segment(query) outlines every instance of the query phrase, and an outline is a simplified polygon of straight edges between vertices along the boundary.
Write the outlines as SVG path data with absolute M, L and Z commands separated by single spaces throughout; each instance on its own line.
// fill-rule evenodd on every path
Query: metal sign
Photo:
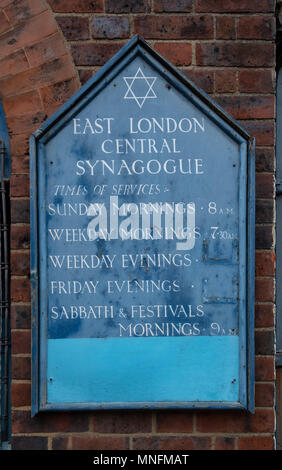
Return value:
M 138 408 L 253 408 L 253 357 L 254 158 L 252 141 L 245 130 L 137 35 L 31 137 L 31 175 L 33 326 L 33 411 L 55 409 Z

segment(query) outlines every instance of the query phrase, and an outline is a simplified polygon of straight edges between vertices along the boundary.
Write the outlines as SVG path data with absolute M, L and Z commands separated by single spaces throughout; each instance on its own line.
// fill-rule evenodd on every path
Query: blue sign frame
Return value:
M 30 137 L 31 173 L 31 276 L 32 298 L 32 414 L 42 411 L 72 409 L 116 409 L 213 408 L 254 410 L 254 290 L 255 172 L 254 141 L 246 131 L 205 93 L 192 83 L 189 79 L 155 51 L 139 36 L 135 36 L 87 83 Z M 130 71 L 122 78 L 125 89 L 123 98 L 141 110 L 147 98 L 152 104 L 156 96 L 154 86 L 157 75 L 167 90 L 172 89 L 203 114 L 229 143 L 228 151 L 232 154 L 231 145 L 235 144 L 238 149 L 238 164 L 236 176 L 237 219 L 238 233 L 236 237 L 227 232 L 218 233 L 218 227 L 212 227 L 211 238 L 217 240 L 213 245 L 205 238 L 202 243 L 202 259 L 201 290 L 202 302 L 207 304 L 212 312 L 215 305 L 218 310 L 224 304 L 238 324 L 236 331 L 228 321 L 217 335 L 205 334 L 197 336 L 198 324 L 188 342 L 186 332 L 179 337 L 159 338 L 154 337 L 138 338 L 139 332 L 135 331 L 135 338 L 117 338 L 114 329 L 108 332 L 110 322 L 104 322 L 93 335 L 87 333 L 82 342 L 70 339 L 70 334 L 55 327 L 48 317 L 49 284 L 48 271 L 47 211 L 46 188 L 53 177 L 49 169 L 56 151 L 56 136 L 73 120 L 73 130 L 75 134 L 86 133 L 86 125 L 82 131 L 80 120 L 75 118 L 85 108 L 95 100 L 110 83 L 116 86 L 114 82 L 123 70 Z M 232 276 L 232 290 L 225 289 L 225 279 L 217 274 L 218 266 L 232 266 L 236 265 L 238 276 Z M 221 254 L 221 245 L 225 245 L 225 237 L 234 238 L 228 245 L 230 252 L 227 256 Z M 189 372 L 194 380 L 189 380 L 183 357 L 190 358 Z M 222 369 L 217 364 L 222 363 L 229 376 L 221 381 Z M 81 160 L 76 174 L 84 176 L 85 168 Z M 55 305 L 52 310 L 51 319 L 58 319 L 58 310 Z M 111 140 L 104 145 L 105 153 L 111 153 Z M 141 79 L 146 82 L 146 93 L 140 92 Z M 64 282 L 53 280 L 54 292 L 59 285 L 65 286 Z M 201 122 L 194 118 L 195 131 L 201 128 Z M 196 159 L 197 172 L 201 174 L 201 161 Z M 123 295 L 119 300 L 119 312 L 122 312 Z M 142 361 L 133 359 L 142 350 Z M 152 357 L 161 362 L 152 366 Z M 231 384 L 227 393 L 224 380 Z M 232 210 L 226 208 L 226 221 Z M 214 210 L 214 203 L 210 203 L 210 215 Z M 72 281 L 74 286 L 81 286 L 78 281 Z M 133 90 L 133 82 L 137 81 L 137 89 Z M 174 153 L 179 152 L 174 141 Z M 161 364 L 163 354 L 167 364 Z M 203 314 L 199 305 L 198 316 Z M 210 277 L 203 275 L 210 270 Z M 59 293 L 66 293 L 63 286 Z M 152 72 L 145 75 L 143 69 Z M 181 189 L 174 187 L 175 194 Z M 186 248 L 190 244 L 187 237 Z M 228 181 L 225 189 L 228 194 Z M 155 373 L 156 381 L 151 380 Z M 129 328 L 127 323 L 123 331 Z

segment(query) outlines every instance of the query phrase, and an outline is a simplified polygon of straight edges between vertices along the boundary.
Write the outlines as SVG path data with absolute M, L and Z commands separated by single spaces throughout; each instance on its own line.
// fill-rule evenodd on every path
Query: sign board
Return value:
M 31 173 L 33 329 L 33 411 L 55 409 L 152 408 L 252 408 L 253 305 L 254 211 L 254 159 L 252 142 L 246 131 L 182 74 L 153 50 L 137 35 L 31 137 Z

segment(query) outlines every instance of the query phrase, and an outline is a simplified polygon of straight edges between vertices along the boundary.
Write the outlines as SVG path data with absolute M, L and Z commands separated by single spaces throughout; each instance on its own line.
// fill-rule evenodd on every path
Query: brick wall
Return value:
M 12 164 L 11 191 L 12 217 L 11 239 L 12 353 L 12 443 L 14 449 L 231 449 L 272 449 L 274 445 L 275 417 L 274 404 L 275 378 L 274 355 L 274 280 L 275 268 L 274 245 L 274 150 L 275 128 L 275 35 L 274 0 L 134 0 L 0 0 L 0 92 L 6 115 L 11 142 Z M 132 411 L 53 413 L 30 417 L 30 300 L 29 277 L 29 177 L 28 136 L 108 60 L 135 33 L 140 34 L 163 55 L 185 72 L 191 79 L 208 93 L 234 117 L 239 120 L 256 139 L 257 200 L 256 229 L 256 307 L 255 311 L 256 341 L 256 409 L 254 415 L 237 411 Z

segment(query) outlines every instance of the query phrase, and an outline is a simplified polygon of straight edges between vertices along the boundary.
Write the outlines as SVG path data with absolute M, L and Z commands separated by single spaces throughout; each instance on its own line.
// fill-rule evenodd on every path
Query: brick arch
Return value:
M 12 142 L 14 136 L 32 133 L 37 127 L 79 88 L 80 83 L 67 46 L 47 2 L 43 0 L 0 0 L 0 96 L 2 100 L 8 124 L 10 136 Z
M 29 136 L 62 104 L 80 87 L 80 82 L 67 46 L 46 0 L 0 0 L 0 97 L 2 101 L 9 132 L 12 167 L 10 185 L 11 207 L 11 315 L 12 337 L 12 409 L 15 414 L 20 407 L 29 407 L 31 383 L 30 370 L 30 354 L 31 350 L 30 333 L 30 296 L 29 271 Z

